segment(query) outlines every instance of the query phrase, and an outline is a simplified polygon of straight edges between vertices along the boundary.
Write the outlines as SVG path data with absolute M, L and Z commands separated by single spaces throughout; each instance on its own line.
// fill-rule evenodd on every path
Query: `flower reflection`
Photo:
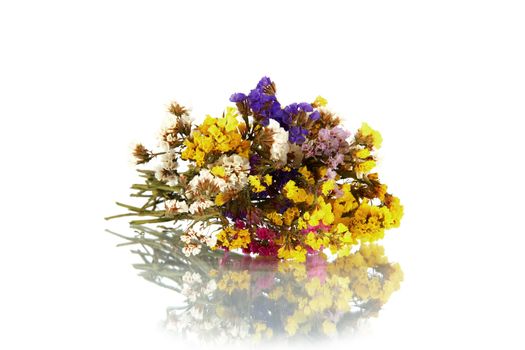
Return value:
M 143 263 L 134 265 L 143 277 L 161 286 L 172 289 L 182 296 L 183 303 L 167 309 L 166 328 L 186 338 L 212 343 L 230 343 L 244 340 L 257 341 L 272 339 L 316 339 L 348 334 L 356 330 L 362 321 L 374 316 L 388 300 L 392 293 L 399 289 L 403 274 L 399 264 L 389 263 L 382 246 L 375 244 L 362 245 L 358 250 L 347 256 L 332 260 L 322 253 L 308 256 L 305 263 L 294 261 L 281 261 L 274 258 L 249 256 L 213 251 L 189 258 L 181 253 L 178 232 L 172 229 L 157 231 L 142 226 L 136 228 L 138 236 L 125 238 L 141 247 L 133 252 L 141 256 Z

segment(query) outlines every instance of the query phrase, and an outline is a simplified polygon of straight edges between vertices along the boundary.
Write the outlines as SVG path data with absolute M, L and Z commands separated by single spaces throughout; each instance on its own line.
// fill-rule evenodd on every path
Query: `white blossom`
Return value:
M 193 202 L 189 208 L 189 212 L 192 214 L 193 214 L 197 213 L 215 205 L 213 201 L 209 200 L 198 200 L 194 202 Z
M 189 209 L 188 204 L 184 201 L 170 200 L 166 200 L 165 205 L 167 210 L 180 213 L 184 213 L 189 211 Z
M 282 163 L 286 163 L 287 159 L 287 155 L 289 151 L 288 135 L 288 131 L 284 130 L 276 120 L 270 119 L 269 123 L 270 124 L 266 127 L 273 131 L 273 142 L 271 148 L 271 159 Z

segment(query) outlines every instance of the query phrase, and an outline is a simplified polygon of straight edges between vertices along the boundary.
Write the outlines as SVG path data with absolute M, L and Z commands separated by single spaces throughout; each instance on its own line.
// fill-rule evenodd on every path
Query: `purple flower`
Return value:
M 274 113 L 272 119 L 274 119 L 279 122 L 280 126 L 284 128 L 286 130 L 288 130 L 290 123 L 291 125 L 292 120 L 292 116 L 284 110 L 280 109 Z
M 313 107 L 308 103 L 302 102 L 297 105 L 299 110 L 306 112 L 311 112 L 313 111 Z
M 309 115 L 309 118 L 314 121 L 318 120 L 319 118 L 320 120 L 320 113 L 319 111 L 315 111 Z
M 253 175 L 257 174 L 258 170 L 256 169 L 260 164 L 261 158 L 258 154 L 254 153 L 254 154 L 250 156 L 249 160 L 250 166 L 250 174 Z
M 241 93 L 235 93 L 231 95 L 230 100 L 231 102 L 235 102 L 235 103 L 244 101 L 247 97 L 245 94 Z
M 272 82 L 270 78 L 268 77 L 263 77 L 259 82 L 257 85 L 256 89 L 262 90 L 263 88 L 272 84 Z
M 292 103 L 284 108 L 284 111 L 288 114 L 292 116 L 297 115 L 299 110 L 298 108 L 298 104 L 296 103 Z
M 309 133 L 306 129 L 299 126 L 294 126 L 289 129 L 289 141 L 296 144 L 302 144 L 306 141 L 305 136 Z
M 336 169 L 340 164 L 344 162 L 344 155 L 348 153 L 349 149 L 349 145 L 346 139 L 350 136 L 349 132 L 340 127 L 333 127 L 335 128 L 328 129 L 324 128 L 319 130 L 317 138 L 308 140 L 307 142 L 303 143 L 301 147 L 305 156 L 308 157 L 312 157 L 316 156 L 328 158 L 328 169 L 326 177 L 331 178 L 335 177 L 334 169 Z
M 313 108 L 311 104 L 305 102 L 297 103 L 293 103 L 283 109 L 273 93 L 273 89 L 267 89 L 267 87 L 273 84 L 269 77 L 263 77 L 258 83 L 255 89 L 251 90 L 248 95 L 241 93 L 235 93 L 230 96 L 230 101 L 236 103 L 245 102 L 251 110 L 257 122 L 263 126 L 269 125 L 269 119 L 273 119 L 279 122 L 280 126 L 288 131 L 296 115 L 300 113 L 308 113 L 313 112 Z M 305 140 L 304 136 L 308 133 L 302 128 L 295 131 L 297 133 L 291 139 L 296 139 L 298 144 L 302 144 Z M 314 112 L 311 118 L 316 121 L 320 115 Z

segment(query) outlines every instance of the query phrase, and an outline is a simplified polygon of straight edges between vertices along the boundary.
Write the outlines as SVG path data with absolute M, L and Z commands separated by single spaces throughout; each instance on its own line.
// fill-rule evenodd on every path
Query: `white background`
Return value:
M 144 348 L 175 341 L 157 330 L 173 295 L 139 278 L 129 264 L 135 261 L 125 248 L 114 248 L 118 240 L 103 232 L 105 228 L 125 227 L 124 222 L 104 222 L 102 217 L 119 212 L 113 201 L 125 201 L 135 174 L 129 162 L 129 144 L 136 139 L 153 146 L 168 103 L 174 99 L 192 107 L 196 116 L 221 113 L 231 93 L 250 90 L 264 74 L 276 81 L 281 102 L 310 101 L 321 93 L 352 129 L 365 120 L 383 133 L 381 174 L 389 189 L 401 198 L 406 212 L 401 228 L 387 233 L 385 244 L 390 259 L 401 263 L 406 280 L 368 330 L 356 340 L 361 347 L 432 348 L 482 345 L 503 348 L 523 348 L 523 273 L 525 244 L 523 214 L 523 119 L 525 115 L 525 11 L 520 1 L 437 1 L 206 1 L 63 1 L 2 1 L 0 5 L 0 69 L 1 225 L 0 349 L 39 348 Z

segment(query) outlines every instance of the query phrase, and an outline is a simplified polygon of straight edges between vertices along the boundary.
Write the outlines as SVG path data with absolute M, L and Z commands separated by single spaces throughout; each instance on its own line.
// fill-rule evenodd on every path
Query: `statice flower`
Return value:
M 319 120 L 321 115 L 320 116 L 320 112 L 316 110 L 317 111 L 315 111 L 309 115 L 309 118 L 314 121 L 315 121 Z
M 293 143 L 298 144 L 300 145 L 304 143 L 308 134 L 308 132 L 305 128 L 298 126 L 294 126 L 289 129 L 289 141 Z
M 318 137 L 312 140 L 309 140 L 302 145 L 302 150 L 306 157 L 316 157 L 320 159 L 325 159 L 329 168 L 328 170 L 331 177 L 335 176 L 334 170 L 344 161 L 344 155 L 349 152 L 349 145 L 346 139 L 350 136 L 350 132 L 347 131 L 340 127 L 333 127 L 335 128 L 328 129 L 324 128 L 319 130 Z
M 225 155 L 221 156 L 217 162 L 213 164 L 212 168 L 221 167 L 224 171 L 223 177 L 226 179 L 224 187 L 220 190 L 232 190 L 239 191 L 247 184 L 248 180 L 248 175 L 250 171 L 250 165 L 248 159 L 235 154 L 229 156 Z
M 248 97 L 245 94 L 241 93 L 235 93 L 231 95 L 230 100 L 231 102 L 235 102 L 235 103 L 244 101 Z
M 268 125 L 270 119 L 276 119 L 276 115 L 281 112 L 281 106 L 275 95 L 274 86 L 269 77 L 263 77 L 257 85 L 255 89 L 251 90 L 248 95 L 241 93 L 235 93 L 230 96 L 230 101 L 237 103 L 246 101 L 253 114 L 259 119 L 259 123 L 264 126 Z
M 289 147 L 288 140 L 289 139 L 288 132 L 281 127 L 278 122 L 272 119 L 269 122 L 268 128 L 273 131 L 272 137 L 273 141 L 271 148 L 271 160 L 277 161 L 284 164 L 287 160 L 287 155 L 289 151 Z
M 214 206 L 214 202 L 210 200 L 202 199 L 196 200 L 198 201 L 193 202 L 189 208 L 189 213 L 194 214 L 199 213 L 210 207 Z
M 170 185 L 177 182 L 177 172 L 178 164 L 177 162 L 178 156 L 174 150 L 168 150 L 160 156 L 160 164 L 156 166 L 155 176 L 157 180 L 166 182 Z
M 166 200 L 165 205 L 166 209 L 168 212 L 177 213 L 185 213 L 189 211 L 188 204 L 184 201 L 170 200 Z

